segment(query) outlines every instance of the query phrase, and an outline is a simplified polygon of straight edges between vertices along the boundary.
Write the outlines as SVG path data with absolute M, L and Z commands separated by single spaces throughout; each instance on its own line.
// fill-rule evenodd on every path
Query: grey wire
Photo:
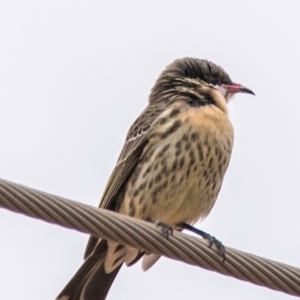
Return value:
M 300 269 L 230 248 L 226 246 L 226 259 L 224 263 L 215 247 L 209 248 L 207 242 L 199 238 L 184 234 L 176 231 L 166 240 L 159 229 L 155 225 L 106 210 L 86 205 L 39 191 L 0 179 L 0 207 L 51 223 L 103 238 L 113 240 L 121 244 L 126 244 L 142 250 L 148 253 L 153 253 L 164 256 L 206 269 L 272 289 L 296 296 L 300 296 Z

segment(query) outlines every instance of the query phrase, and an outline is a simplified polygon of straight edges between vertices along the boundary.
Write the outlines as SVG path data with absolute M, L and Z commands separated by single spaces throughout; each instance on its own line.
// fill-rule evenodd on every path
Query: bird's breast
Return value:
M 223 179 L 229 163 L 233 142 L 233 128 L 226 114 L 213 105 L 205 107 L 191 108 L 181 111 L 170 110 L 163 113 L 157 121 L 151 138 L 138 165 L 133 172 L 127 185 L 123 203 L 119 212 L 142 219 L 159 220 L 167 224 L 172 225 L 180 222 L 193 223 L 207 215 L 213 206 L 221 187 Z M 174 117 L 170 117 L 173 113 Z

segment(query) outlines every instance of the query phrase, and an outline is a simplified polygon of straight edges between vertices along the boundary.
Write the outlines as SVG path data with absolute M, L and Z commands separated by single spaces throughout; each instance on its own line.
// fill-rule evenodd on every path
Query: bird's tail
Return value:
M 107 252 L 96 253 L 92 254 L 83 264 L 74 276 L 55 300 L 82 300 L 86 299 L 91 300 L 103 300 L 105 299 L 112 284 L 122 265 L 120 265 L 111 272 L 107 274 L 104 269 L 104 263 Z

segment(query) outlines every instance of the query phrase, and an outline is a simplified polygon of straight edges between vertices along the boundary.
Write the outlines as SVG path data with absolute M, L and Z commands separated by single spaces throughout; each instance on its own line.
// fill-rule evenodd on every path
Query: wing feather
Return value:
M 151 125 L 158 116 L 163 112 L 164 108 L 162 105 L 156 106 L 152 105 L 147 107 L 135 122 L 134 122 L 129 131 L 123 148 L 113 171 L 105 188 L 99 207 L 110 210 L 115 210 L 116 208 L 118 197 L 127 181 L 131 173 L 139 161 L 145 147 L 148 142 L 149 136 L 151 133 Z M 99 241 L 98 238 L 91 236 L 88 242 L 84 256 L 85 259 L 91 255 Z

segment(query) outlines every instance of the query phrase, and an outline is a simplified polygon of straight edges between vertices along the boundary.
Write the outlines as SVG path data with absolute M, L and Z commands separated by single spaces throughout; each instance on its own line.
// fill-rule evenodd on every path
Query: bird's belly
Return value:
M 193 223 L 199 219 L 207 216 L 214 204 L 221 187 L 224 175 L 227 168 L 229 157 L 224 151 L 219 157 L 215 155 L 215 147 L 222 148 L 220 145 L 216 145 L 210 149 L 206 146 L 199 143 L 188 143 L 187 141 L 182 143 L 184 147 L 178 156 L 178 147 L 176 148 L 175 144 L 170 146 L 170 150 L 167 155 L 166 168 L 160 167 L 153 171 L 148 180 L 156 182 L 157 178 L 161 178 L 154 189 L 147 189 L 146 194 L 150 205 L 146 204 L 146 218 L 148 217 L 154 221 L 159 220 L 171 226 L 180 222 Z M 226 159 L 222 160 L 223 156 Z
M 135 169 L 127 185 L 123 203 L 119 212 L 141 219 L 151 219 L 153 222 L 159 220 L 170 225 L 174 225 L 180 222 L 193 223 L 199 219 L 207 216 L 214 204 L 221 187 L 224 175 L 228 165 L 230 157 L 232 145 L 232 140 L 228 141 L 227 137 L 221 135 L 215 127 L 204 130 L 193 131 L 192 127 L 184 133 L 177 132 L 168 138 L 159 142 L 156 146 L 148 150 L 146 154 Z

